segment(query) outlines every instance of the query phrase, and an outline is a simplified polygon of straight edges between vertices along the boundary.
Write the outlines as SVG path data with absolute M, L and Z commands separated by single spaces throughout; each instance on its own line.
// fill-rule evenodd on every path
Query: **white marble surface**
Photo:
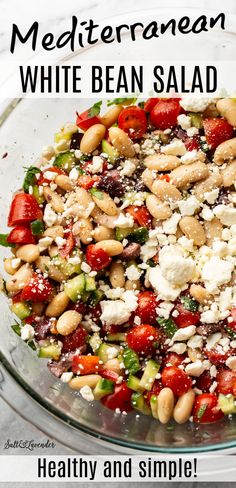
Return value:
M 78 16 L 80 21 L 85 20 L 91 17 L 96 21 L 103 19 L 112 15 L 123 14 L 125 19 L 125 13 L 140 9 L 164 7 L 173 7 L 173 17 L 176 8 L 186 6 L 193 8 L 212 8 L 221 11 L 236 13 L 236 0 L 225 0 L 222 4 L 222 0 L 41 0 L 37 1 L 31 0 L 0 0 L 0 10 L 1 14 L 0 25 L 0 57 L 1 69 L 4 69 L 4 64 L 12 60 L 12 56 L 9 51 L 9 43 L 11 32 L 11 25 L 13 22 L 26 29 L 35 20 L 39 21 L 42 34 L 51 30 L 52 26 L 55 33 L 63 31 L 66 27 L 69 20 L 73 14 Z M 3 451 L 3 442 L 9 438 L 32 438 L 41 441 L 46 437 L 28 423 L 23 420 L 14 412 L 0 399 L 0 444 L 0 455 Z M 21 47 L 19 53 L 22 59 L 27 59 L 31 53 L 26 49 Z M 58 443 L 54 453 L 67 454 L 68 450 Z M 119 483 L 112 483 L 118 488 Z M 10 485 L 6 483 L 4 488 Z M 152 487 L 150 483 L 146 486 Z M 89 483 L 85 485 L 89 488 Z M 135 483 L 131 485 L 135 488 Z M 201 484 L 204 488 L 205 483 Z M 213 486 L 217 486 L 216 482 Z M 36 485 L 41 486 L 41 483 Z M 59 485 L 64 486 L 64 483 Z

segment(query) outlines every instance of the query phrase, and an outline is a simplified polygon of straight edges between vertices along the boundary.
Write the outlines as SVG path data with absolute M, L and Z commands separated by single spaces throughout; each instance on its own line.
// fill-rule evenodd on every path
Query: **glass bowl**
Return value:
M 46 433 L 78 452 L 93 453 L 109 453 L 111 449 L 117 452 L 134 452 L 141 451 L 175 453 L 203 452 L 234 448 L 236 444 L 236 419 L 226 419 L 218 423 L 196 426 L 190 422 L 183 425 L 173 423 L 168 426 L 160 425 L 158 421 L 132 412 L 127 415 L 118 415 L 102 406 L 99 402 L 89 403 L 82 399 L 78 393 L 70 390 L 67 385 L 60 383 L 48 370 L 45 362 L 41 359 L 13 333 L 10 326 L 14 323 L 14 318 L 8 307 L 7 299 L 2 294 L 0 298 L 1 314 L 0 369 L 0 391 L 2 396 L 17 412 Z M 0 133 L 1 149 L 0 157 L 6 153 L 6 157 L 1 159 L 0 172 L 0 202 L 1 232 L 7 231 L 6 222 L 12 192 L 20 188 L 24 172 L 23 167 L 34 163 L 41 151 L 42 146 L 51 142 L 54 134 L 66 121 L 74 120 L 76 110 L 82 111 L 91 104 L 91 100 L 68 99 L 29 99 L 22 98 L 2 104 L 2 109 Z M 229 32 L 212 31 L 207 38 L 199 37 L 199 59 L 231 59 L 234 46 L 234 35 Z M 130 44 L 128 40 L 119 46 L 114 43 L 105 46 L 98 44 L 74 55 L 80 60 L 102 59 L 108 61 L 114 59 L 128 60 Z M 179 51 L 182 39 L 175 38 L 174 48 L 168 37 L 160 39 L 158 59 L 180 59 Z M 126 22 L 142 20 L 146 22 L 157 18 L 161 20 L 173 17 L 173 12 L 167 9 L 126 14 Z M 132 53 L 133 60 L 141 59 L 147 51 L 147 45 L 140 40 Z M 190 36 L 184 59 L 192 59 L 195 38 Z M 148 46 L 148 58 L 154 60 L 156 45 L 151 42 Z M 3 275 L 2 259 L 9 252 L 4 248 L 0 248 L 0 267 Z M 109 21 L 118 24 L 123 18 L 118 17 Z M 68 62 L 68 58 L 64 58 L 61 63 Z M 177 11 L 181 15 L 181 8 Z M 185 9 L 182 14 L 187 14 Z M 196 10 L 193 14 L 200 12 Z

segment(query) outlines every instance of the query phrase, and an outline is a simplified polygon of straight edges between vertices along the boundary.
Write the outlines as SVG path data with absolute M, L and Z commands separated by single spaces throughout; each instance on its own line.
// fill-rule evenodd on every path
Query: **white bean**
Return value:
M 10 275 L 14 275 L 21 265 L 22 264 L 20 260 L 19 261 L 17 264 L 17 266 L 15 267 L 12 262 L 17 258 L 13 257 L 11 258 L 5 258 L 4 261 L 4 268 L 5 272 L 9 274 Z
M 94 246 L 94 248 L 101 249 L 102 249 L 110 256 L 115 256 L 121 254 L 123 251 L 123 246 L 121 242 L 114 240 L 105 240 L 103 241 L 97 242 Z
M 224 98 L 226 99 L 219 99 L 216 105 L 217 109 L 222 117 L 224 117 L 228 122 L 228 123 L 234 127 L 236 127 L 236 101 L 232 99 L 228 98 Z
M 124 156 L 128 158 L 131 158 L 135 156 L 135 150 L 132 142 L 129 138 L 127 134 L 121 129 L 117 127 L 111 127 L 109 130 L 109 136 L 113 146 L 118 150 L 119 154 L 119 155 Z
M 72 378 L 70 382 L 69 383 L 70 388 L 74 389 L 75 390 L 79 390 L 84 386 L 88 386 L 91 388 L 95 388 L 96 385 L 101 378 L 101 375 L 91 374 L 90 375 L 86 375 L 78 377 Z
M 175 169 L 170 173 L 170 179 L 173 185 L 179 188 L 185 189 L 188 185 L 207 178 L 209 175 L 209 171 L 208 167 L 204 162 L 199 161 L 188 165 L 182 165 Z
M 161 171 L 170 171 L 180 166 L 181 162 L 179 158 L 175 156 L 171 156 L 159 154 L 155 154 L 147 157 L 144 162 L 148 169 L 152 170 Z
M 53 191 L 48 187 L 45 187 L 43 191 L 46 201 L 51 204 L 52 209 L 57 213 L 62 213 L 64 209 L 64 206 L 63 201 L 60 195 Z
M 181 194 L 179 190 L 173 185 L 170 183 L 163 180 L 159 179 L 155 180 L 151 188 L 152 193 L 154 193 L 159 199 L 170 202 L 175 202 L 181 199 Z
M 104 125 L 100 124 L 94 124 L 85 132 L 81 140 L 80 146 L 80 150 L 85 154 L 89 154 L 91 153 L 97 148 L 104 137 L 105 136 L 106 128 Z
M 195 217 L 185 216 L 180 220 L 179 225 L 180 228 L 185 235 L 186 235 L 188 239 L 193 239 L 193 241 L 196 246 L 203 246 L 206 240 L 206 237 L 204 228 Z
M 236 137 L 234 138 L 226 141 L 220 144 L 216 149 L 214 155 L 213 160 L 217 165 L 221 165 L 225 162 L 234 160 L 236 157 Z
M 111 284 L 113 288 L 123 288 L 125 284 L 125 272 L 124 265 L 121 263 L 113 262 L 111 265 L 110 270 L 109 277 Z
M 189 391 L 179 397 L 174 409 L 173 415 L 174 419 L 178 424 L 182 424 L 186 422 L 189 418 L 191 415 L 192 410 L 195 398 L 195 394 L 193 390 L 190 389 Z
M 59 318 L 57 322 L 57 329 L 58 333 L 64 336 L 66 336 L 73 332 L 77 327 L 81 321 L 83 316 L 74 310 L 69 310 L 65 312 L 59 317 Z
M 59 317 L 65 310 L 69 304 L 69 299 L 65 293 L 66 292 L 62 291 L 54 297 L 48 306 L 45 312 L 46 316 L 51 317 Z
M 108 193 L 103 192 L 99 191 L 99 196 L 97 196 L 94 194 L 93 193 L 92 197 L 96 205 L 105 213 L 110 216 L 114 216 L 117 215 L 118 211 L 118 209 L 115 204 L 113 199 L 110 197 Z
M 167 219 L 172 215 L 172 211 L 169 206 L 167 202 L 164 202 L 156 197 L 156 195 L 151 194 L 147 196 L 146 200 L 146 204 L 147 208 L 152 216 L 156 219 L 159 220 L 163 220 Z
M 117 120 L 120 113 L 123 109 L 124 108 L 120 105 L 115 105 L 115 106 L 110 108 L 104 115 L 100 117 L 101 122 L 106 128 L 110 128 Z
M 40 254 L 40 251 L 38 246 L 33 244 L 27 244 L 22 246 L 17 250 L 16 254 L 17 258 L 18 258 L 28 263 L 32 263 L 37 260 Z
M 158 418 L 162 424 L 165 424 L 171 419 L 174 407 L 174 396 L 173 391 L 169 388 L 163 388 L 160 392 L 158 396 L 157 407 L 157 412 Z
M 98 242 L 103 240 L 114 239 L 115 235 L 114 230 L 101 225 L 99 225 L 94 229 L 93 234 L 93 236 L 94 240 Z
M 55 179 L 55 183 L 58 187 L 67 192 L 73 190 L 73 185 L 70 179 L 67 175 L 58 175 Z
M 14 294 L 18 292 L 23 289 L 25 285 L 29 282 L 33 275 L 32 269 L 29 265 L 28 263 L 27 263 L 20 267 L 20 268 L 14 275 L 11 279 L 6 282 L 6 287 L 7 291 Z
M 236 160 L 230 164 L 229 163 L 223 171 L 222 170 L 223 186 L 225 187 L 229 187 L 233 185 L 236 181 Z

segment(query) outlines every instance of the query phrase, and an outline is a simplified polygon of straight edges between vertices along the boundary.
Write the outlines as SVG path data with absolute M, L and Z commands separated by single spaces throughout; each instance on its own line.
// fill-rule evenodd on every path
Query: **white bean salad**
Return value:
M 236 244 L 236 99 L 153 98 L 143 102 L 127 99 L 116 99 L 107 103 L 109 109 L 101 116 L 102 101 L 77 116 L 76 123 L 67 123 L 55 136 L 55 143 L 44 148 L 38 163 L 28 168 L 21 190 L 14 195 L 8 217 L 9 234 L 0 236 L 0 244 L 11 247 L 12 255 L 3 261 L 8 276 L 3 287 L 17 320 L 13 330 L 43 358 L 49 358 L 48 367 L 52 374 L 81 394 L 88 401 L 101 400 L 104 406 L 121 413 L 133 410 L 152 416 L 164 424 L 173 419 L 180 424 L 189 420 L 199 424 L 220 421 L 224 416 L 236 413 L 236 289 L 235 280 Z

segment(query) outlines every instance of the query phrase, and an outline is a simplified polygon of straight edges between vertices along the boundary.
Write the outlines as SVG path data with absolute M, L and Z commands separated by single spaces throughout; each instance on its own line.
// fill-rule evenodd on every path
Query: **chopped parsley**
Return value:
M 26 173 L 23 184 L 23 189 L 27 194 L 29 191 L 30 186 L 31 186 L 35 185 L 36 181 L 36 175 L 42 172 L 41 171 L 39 168 L 32 166 L 28 167 L 30 168 L 24 168 L 26 169 Z
M 8 236 L 8 234 L 0 234 L 0 245 L 6 247 L 14 247 L 15 245 L 11 243 L 10 244 L 7 240 Z
M 100 191 L 95 188 L 92 188 L 89 190 L 92 195 L 96 198 L 100 200 L 103 200 L 104 197 L 103 192 Z
M 102 103 L 102 101 L 98 101 L 100 102 L 97 102 L 89 109 L 88 114 L 90 118 L 96 116 L 100 114 L 101 107 Z

